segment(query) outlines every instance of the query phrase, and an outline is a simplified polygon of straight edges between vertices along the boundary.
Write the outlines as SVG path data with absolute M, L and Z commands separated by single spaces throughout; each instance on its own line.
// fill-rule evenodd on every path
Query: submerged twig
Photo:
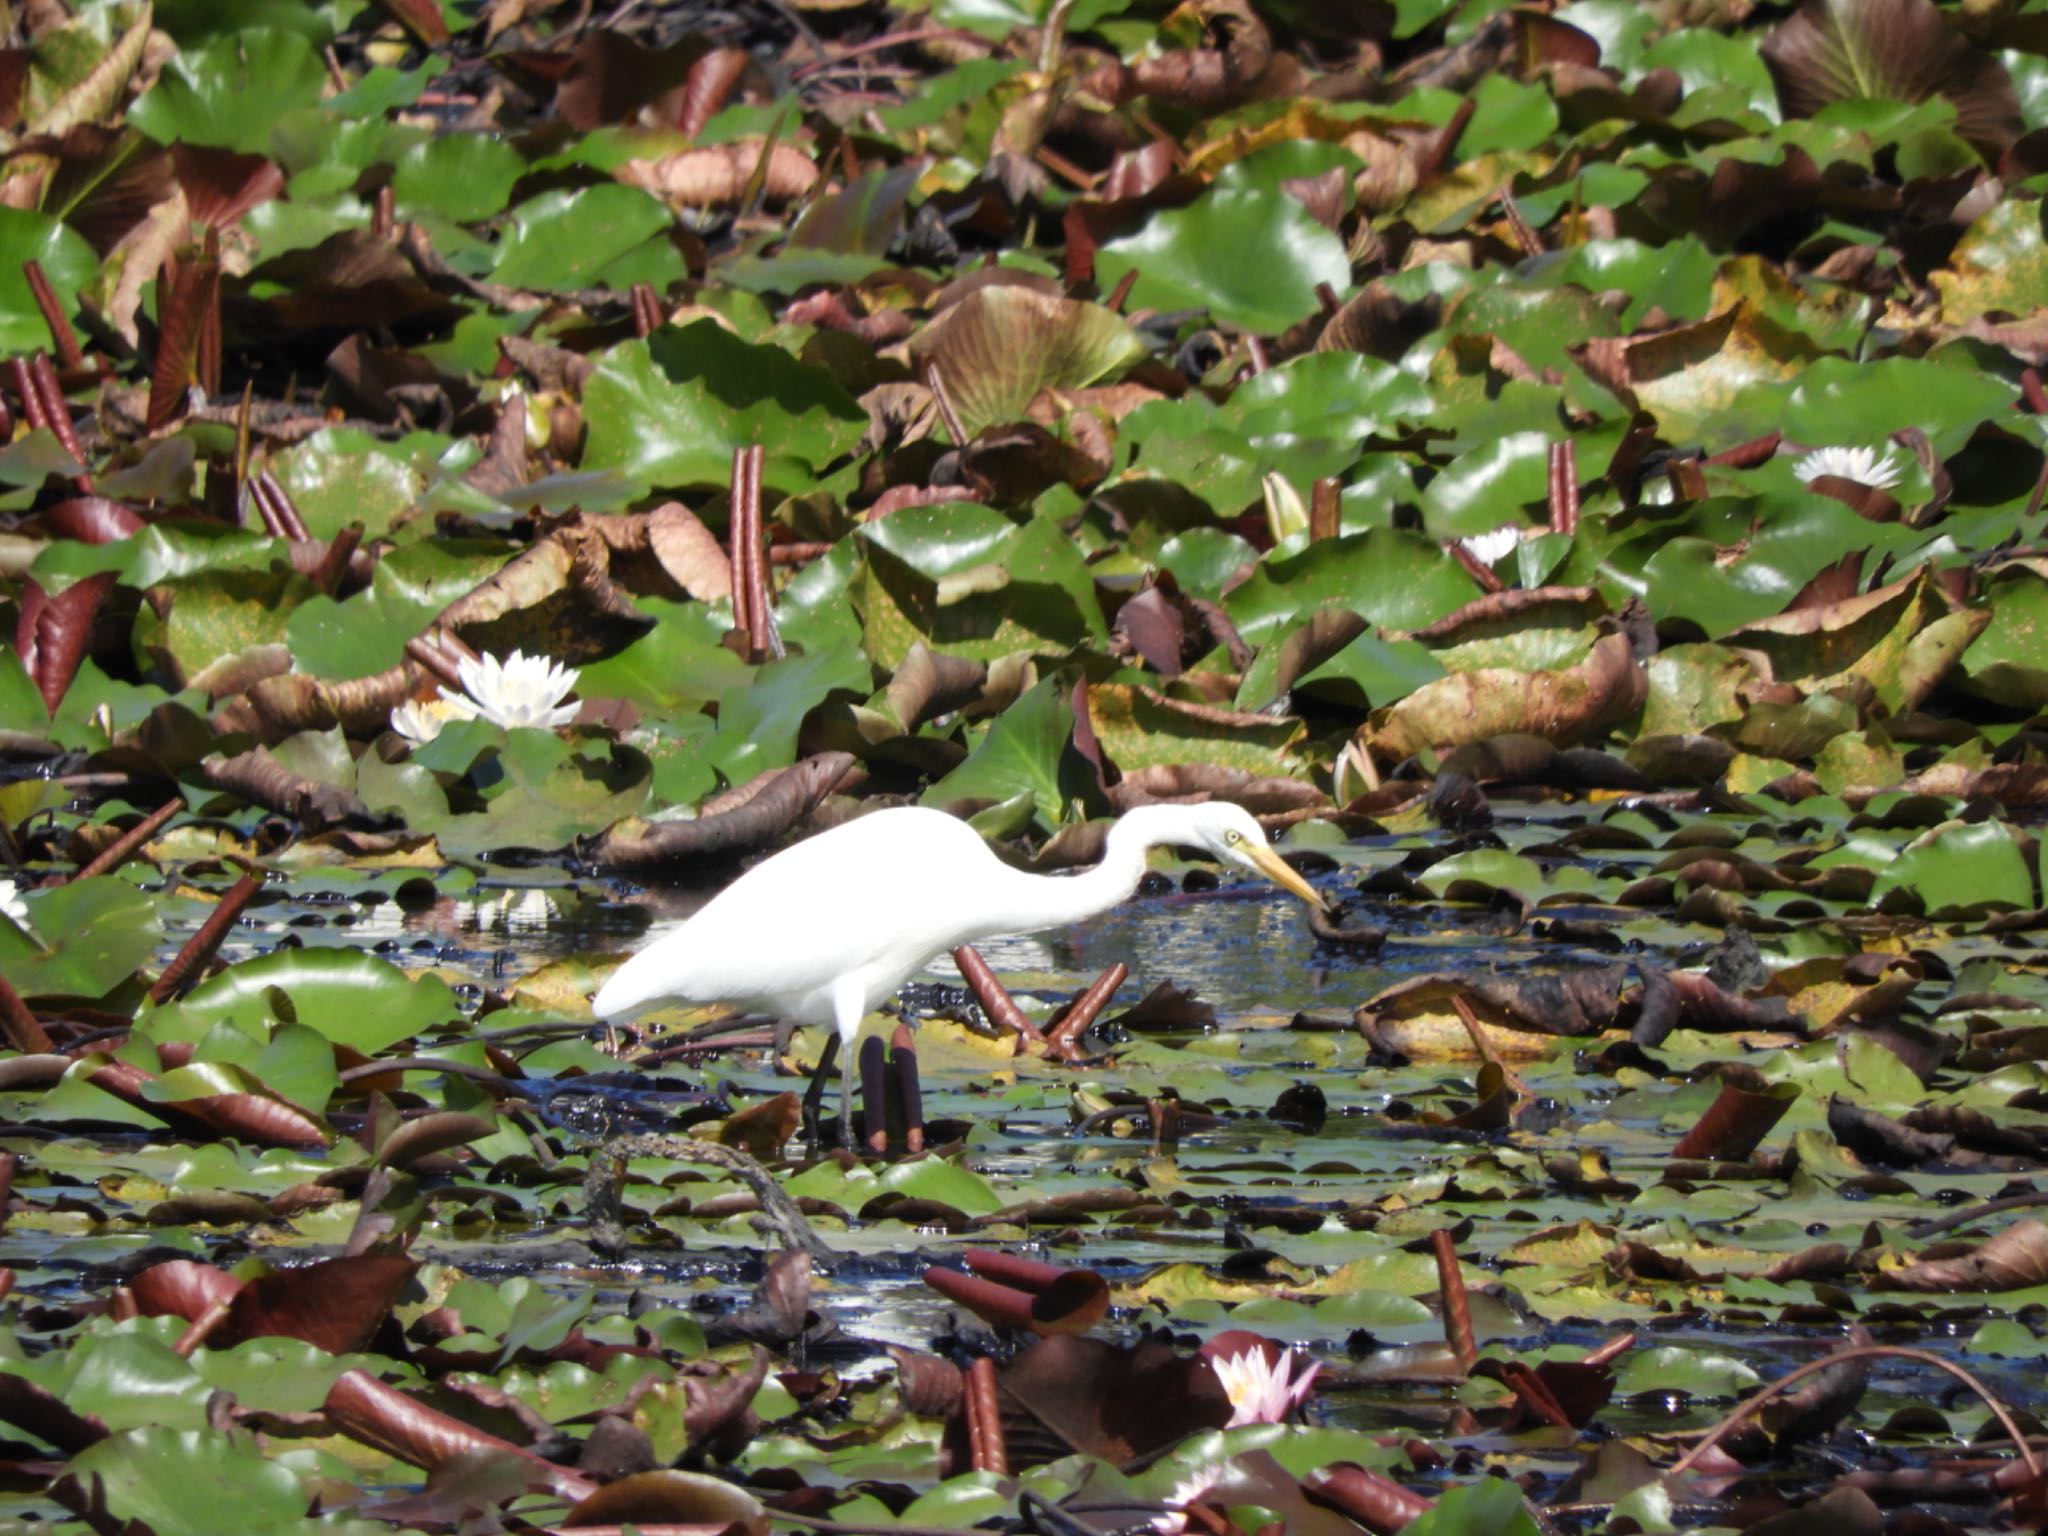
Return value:
M 74 873 L 69 879 L 82 879 L 110 873 L 124 863 L 161 830 L 171 819 L 185 808 L 186 802 L 182 796 L 175 796 L 156 809 L 135 826 L 124 832 Z
M 721 1169 L 745 1183 L 759 1200 L 763 1215 L 786 1247 L 802 1250 L 823 1265 L 835 1264 L 839 1256 L 814 1231 L 774 1177 L 748 1154 L 735 1148 L 674 1134 L 647 1133 L 609 1138 L 591 1158 L 584 1183 L 590 1243 L 609 1257 L 618 1257 L 630 1244 L 620 1214 L 619 1188 L 625 1160 L 637 1155 L 708 1164 Z

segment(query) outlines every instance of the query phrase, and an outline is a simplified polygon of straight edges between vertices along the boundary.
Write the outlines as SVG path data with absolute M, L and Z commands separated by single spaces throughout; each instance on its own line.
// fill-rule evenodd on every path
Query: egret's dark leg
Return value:
M 840 1041 L 836 1032 L 828 1036 L 817 1067 L 806 1089 L 801 1110 L 801 1125 L 811 1155 L 816 1156 L 821 1149 L 822 1103 L 833 1065 L 840 1052 Z
M 850 1151 L 854 1148 L 852 1129 L 852 1087 L 855 1059 L 854 1042 L 867 1006 L 867 999 L 860 973 L 856 971 L 839 977 L 833 988 L 833 1007 L 835 1035 L 841 1071 L 840 1145 Z
M 852 1126 L 852 1111 L 855 1053 L 848 1043 L 842 1046 L 840 1053 L 841 1083 L 840 1127 L 840 1145 L 849 1151 L 856 1150 Z

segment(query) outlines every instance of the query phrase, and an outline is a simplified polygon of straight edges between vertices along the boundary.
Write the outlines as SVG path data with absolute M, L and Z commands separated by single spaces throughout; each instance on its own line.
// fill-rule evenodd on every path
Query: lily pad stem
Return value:
M 1930 1352 L 1898 1346 L 1866 1345 L 1838 1351 L 1794 1369 L 1740 1405 L 1711 1430 L 1664 1474 L 1667 1481 L 1687 1471 L 1725 1436 L 1786 1392 L 1793 1384 L 1826 1368 L 1859 1359 L 1893 1358 L 1908 1360 L 1943 1371 L 1969 1387 L 1984 1403 L 2012 1441 L 2031 1479 L 2041 1478 L 2042 1466 L 2007 1408 L 1970 1372 Z

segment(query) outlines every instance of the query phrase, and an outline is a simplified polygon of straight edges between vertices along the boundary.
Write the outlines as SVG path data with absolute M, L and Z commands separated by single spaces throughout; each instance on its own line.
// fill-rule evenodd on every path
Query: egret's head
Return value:
M 1219 802 L 1210 802 L 1197 807 L 1200 844 L 1218 858 L 1260 874 L 1315 907 L 1326 907 L 1325 899 L 1272 848 L 1257 821 L 1240 806 Z

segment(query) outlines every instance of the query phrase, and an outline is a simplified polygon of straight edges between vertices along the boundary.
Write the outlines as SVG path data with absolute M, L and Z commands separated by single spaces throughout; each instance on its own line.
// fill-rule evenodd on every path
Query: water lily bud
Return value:
M 1306 533 L 1310 524 L 1308 509 L 1291 483 L 1278 473 L 1268 473 L 1262 479 L 1262 490 L 1269 530 L 1276 545 L 1294 534 Z

